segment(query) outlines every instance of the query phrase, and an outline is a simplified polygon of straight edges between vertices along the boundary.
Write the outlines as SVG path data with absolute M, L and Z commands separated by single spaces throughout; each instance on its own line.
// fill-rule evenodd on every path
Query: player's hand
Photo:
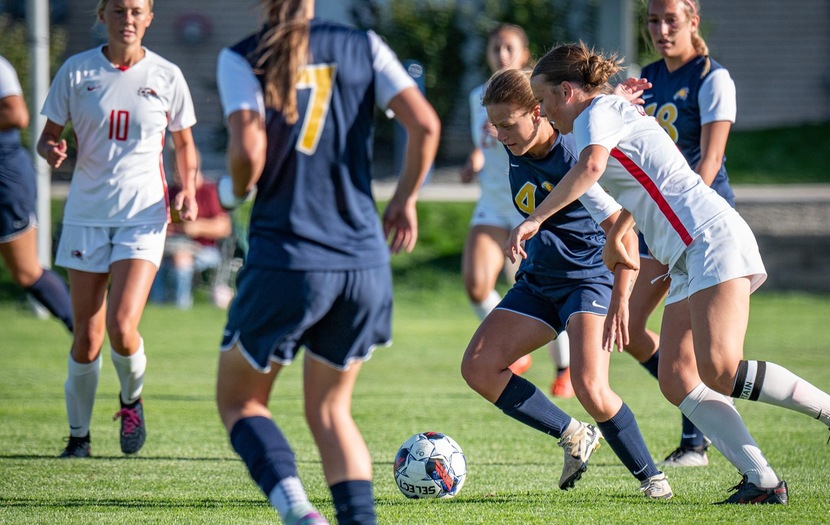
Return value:
M 179 192 L 176 196 L 174 202 L 174 207 L 178 214 L 180 220 L 184 222 L 193 221 L 198 217 L 198 204 L 193 194 L 185 194 L 185 192 Z
M 607 237 L 605 245 L 603 246 L 602 255 L 603 262 L 608 269 L 613 272 L 618 264 L 624 265 L 636 271 L 639 271 L 639 255 L 638 253 L 636 259 L 629 255 L 621 240 L 615 238 Z
M 642 99 L 642 95 L 645 90 L 651 88 L 652 84 L 645 78 L 629 78 L 624 80 L 614 88 L 614 94 L 622 97 L 634 104 L 644 104 L 644 99 Z
M 58 142 L 53 144 L 46 150 L 45 159 L 52 168 L 59 168 L 67 157 L 67 144 L 66 140 L 62 139 Z
M 417 241 L 418 233 L 418 225 L 416 208 L 414 199 L 410 199 L 404 202 L 394 198 L 389 201 L 383 215 L 383 225 L 384 237 L 389 241 L 390 252 L 397 253 L 403 251 L 410 253 L 413 249 Z
M 539 231 L 540 223 L 533 219 L 528 218 L 511 231 L 504 248 L 505 254 L 514 264 L 517 260 L 517 256 L 523 259 L 527 259 L 527 255 L 524 249 L 524 241 L 533 237 Z
M 608 352 L 612 352 L 616 344 L 618 352 L 622 352 L 629 343 L 629 304 L 627 299 L 620 299 L 620 294 L 612 293 L 612 297 L 608 314 L 605 319 L 603 334 L 603 349 Z

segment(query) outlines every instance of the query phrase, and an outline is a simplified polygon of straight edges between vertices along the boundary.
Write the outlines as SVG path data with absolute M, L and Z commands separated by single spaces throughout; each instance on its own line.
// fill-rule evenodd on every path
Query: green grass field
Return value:
M 459 251 L 471 204 L 426 204 L 421 206 L 422 236 L 415 253 L 395 258 L 396 302 L 393 346 L 379 350 L 365 367 L 355 393 L 354 414 L 372 451 L 379 524 L 510 524 L 529 523 L 782 524 L 830 523 L 830 448 L 827 428 L 803 415 L 766 405 L 738 401 L 738 408 L 774 468 L 791 485 L 789 507 L 713 507 L 740 477 L 718 452 L 711 451 L 709 467 L 668 471 L 676 498 L 667 502 L 648 502 L 607 445 L 601 447 L 576 489 L 564 493 L 557 488 L 563 455 L 555 440 L 511 420 L 466 387 L 458 371 L 461 355 L 478 323 L 466 303 L 459 275 Z M 148 307 L 141 325 L 149 359 L 144 396 L 148 433 L 147 445 L 136 457 L 123 457 L 118 446 L 118 424 L 110 419 L 117 408 L 118 382 L 106 351 L 92 424 L 93 458 L 86 460 L 56 460 L 67 434 L 63 395 L 69 336 L 57 321 L 36 319 L 13 300 L 0 303 L 2 365 L 0 369 L 0 523 L 195 524 L 279 523 L 229 445 L 213 404 L 217 348 L 226 314 L 201 301 L 189 312 L 155 306 Z M 745 355 L 782 364 L 821 387 L 830 388 L 830 357 L 826 354 L 830 298 L 804 294 L 759 294 L 755 295 Z M 452 500 L 406 500 L 394 484 L 391 465 L 398 446 L 414 432 L 438 430 L 456 438 L 467 456 L 469 475 L 461 494 Z M 660 396 L 656 382 L 626 354 L 613 354 L 612 384 L 634 411 L 653 455 L 659 459 L 674 449 L 679 438 L 680 413 Z M 302 417 L 299 365 L 286 369 L 273 391 L 271 409 L 295 449 L 301 475 L 313 502 L 332 520 L 334 515 L 316 451 Z M 534 353 L 534 365 L 525 376 L 546 391 L 554 370 L 544 350 Z M 575 399 L 557 402 L 576 418 L 588 418 Z

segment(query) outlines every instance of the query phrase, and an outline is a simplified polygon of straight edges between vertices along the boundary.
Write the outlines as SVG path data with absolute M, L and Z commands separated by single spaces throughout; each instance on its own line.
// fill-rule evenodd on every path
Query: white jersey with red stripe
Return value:
M 579 154 L 589 145 L 599 145 L 611 152 L 607 167 L 599 182 L 623 208 L 630 211 L 639 229 L 656 259 L 671 267 L 689 244 L 715 220 L 732 209 L 726 201 L 704 183 L 688 164 L 675 144 L 653 117 L 647 116 L 642 107 L 630 103 L 621 97 L 610 95 L 602 95 L 595 98 L 587 109 L 575 119 L 573 133 Z
M 145 48 L 145 57 L 125 71 L 111 64 L 104 54 L 102 46 L 72 56 L 59 68 L 41 112 L 45 117 L 59 125 L 72 124 L 77 144 L 77 156 L 64 215 L 64 224 L 92 226 L 105 226 L 155 224 L 166 221 L 168 216 L 167 188 L 162 161 L 165 130 L 178 131 L 194 126 L 196 120 L 191 95 L 181 70 L 174 64 Z

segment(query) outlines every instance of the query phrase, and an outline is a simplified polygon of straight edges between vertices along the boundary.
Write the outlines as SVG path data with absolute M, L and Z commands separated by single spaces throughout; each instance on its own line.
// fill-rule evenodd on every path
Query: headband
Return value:
M 684 0 L 685 2 L 691 9 L 693 17 L 698 15 L 696 6 L 694 0 Z

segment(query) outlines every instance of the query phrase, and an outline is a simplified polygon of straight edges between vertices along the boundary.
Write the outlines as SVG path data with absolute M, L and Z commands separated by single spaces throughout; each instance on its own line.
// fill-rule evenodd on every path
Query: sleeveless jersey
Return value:
M 579 200 L 572 203 L 542 223 L 538 233 L 525 243 L 527 257 L 521 264 L 519 273 L 571 279 L 583 279 L 609 273 L 602 261 L 602 248 L 605 243 L 605 235 L 599 224 L 621 208 L 602 188 L 595 184 Z M 509 157 L 509 179 L 515 207 L 522 216 L 526 217 L 535 210 L 537 204 L 541 203 L 576 162 L 575 147 L 572 135 L 560 135 L 545 157 L 535 159 L 528 156 L 515 156 L 505 147 Z
M 700 138 L 702 125 L 717 121 L 728 121 L 734 123 L 736 118 L 736 94 L 735 85 L 727 70 L 710 58 L 710 71 L 701 78 L 706 61 L 705 57 L 699 56 L 673 72 L 669 72 L 663 60 L 659 60 L 644 67 L 640 75 L 652 82 L 653 87 L 644 92 L 645 109 L 648 114 L 654 116 L 676 144 L 692 168 L 697 166 L 701 158 Z M 711 186 L 734 207 L 734 194 L 729 184 L 724 157 L 723 162 Z
M 607 166 L 599 182 L 623 208 L 630 211 L 638 227 L 655 258 L 670 268 L 692 240 L 723 214 L 733 210 L 728 203 L 703 182 L 699 175 L 693 171 L 679 150 L 655 119 L 647 115 L 642 107 L 634 105 L 620 97 L 611 95 L 602 95 L 594 98 L 589 106 L 575 120 L 573 133 L 579 154 L 589 145 L 600 145 L 610 152 Z
M 168 221 L 167 185 L 163 170 L 162 154 L 166 130 L 179 131 L 193 126 L 196 121 L 191 95 L 181 70 L 175 65 L 145 48 L 145 57 L 124 71 L 110 63 L 100 47 L 71 56 L 60 68 L 53 81 L 41 113 L 52 122 L 61 125 L 72 124 L 77 144 L 77 157 L 66 205 L 63 222 L 70 225 L 103 226 L 157 224 Z
M 375 34 L 316 19 L 310 22 L 309 63 L 302 70 L 300 81 L 296 86 L 299 118 L 295 124 L 288 124 L 283 115 L 268 107 L 264 111 L 268 144 L 265 166 L 258 184 L 250 222 L 247 266 L 301 270 L 339 270 L 369 268 L 387 264 L 389 256 L 372 193 L 370 163 L 375 102 L 384 106 L 399 92 L 415 84 L 387 46 Z M 218 67 L 218 79 L 225 115 L 240 109 L 262 109 L 262 77 L 254 75 L 259 59 L 256 51 L 265 28 L 221 53 Z

